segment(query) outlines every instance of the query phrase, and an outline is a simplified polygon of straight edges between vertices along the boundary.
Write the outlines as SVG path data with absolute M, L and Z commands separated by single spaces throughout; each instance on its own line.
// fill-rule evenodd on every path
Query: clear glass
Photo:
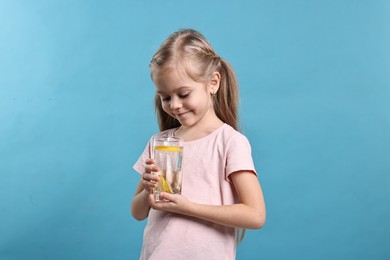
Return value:
M 155 166 L 159 166 L 159 171 L 152 173 L 160 176 L 159 181 L 156 189 L 153 190 L 154 195 L 156 201 L 160 201 L 159 194 L 161 192 L 165 192 L 175 194 L 180 194 L 182 190 L 182 169 L 183 147 L 183 140 L 179 138 L 175 137 L 159 137 L 152 140 L 152 146 L 151 153 L 152 157 L 155 161 Z

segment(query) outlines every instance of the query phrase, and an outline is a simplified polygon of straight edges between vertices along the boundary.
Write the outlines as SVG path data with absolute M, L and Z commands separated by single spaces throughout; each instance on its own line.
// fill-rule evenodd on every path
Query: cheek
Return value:
M 162 109 L 167 113 L 171 115 L 169 107 L 169 104 L 162 102 Z
M 166 111 L 168 107 L 167 107 L 166 103 L 162 103 L 162 107 L 164 111 Z

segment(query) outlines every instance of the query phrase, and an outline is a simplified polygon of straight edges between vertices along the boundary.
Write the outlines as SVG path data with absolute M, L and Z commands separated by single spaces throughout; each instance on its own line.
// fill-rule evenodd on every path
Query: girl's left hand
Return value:
M 149 194 L 149 203 L 152 208 L 156 210 L 161 210 L 176 213 L 182 214 L 186 214 L 188 213 L 192 203 L 187 199 L 181 195 L 179 194 L 172 194 L 164 192 L 161 192 L 159 196 L 160 200 L 161 201 L 156 201 L 153 194 Z

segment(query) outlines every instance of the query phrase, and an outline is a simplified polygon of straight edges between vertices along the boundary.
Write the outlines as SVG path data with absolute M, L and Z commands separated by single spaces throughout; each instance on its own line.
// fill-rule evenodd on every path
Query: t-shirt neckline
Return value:
M 224 123 L 222 125 L 217 128 L 207 135 L 198 139 L 193 140 L 189 141 L 184 141 L 183 144 L 186 145 L 194 144 L 203 142 L 210 138 L 214 137 L 217 134 L 228 124 Z M 173 128 L 175 129 L 171 129 L 170 136 L 174 136 L 175 131 L 179 128 Z

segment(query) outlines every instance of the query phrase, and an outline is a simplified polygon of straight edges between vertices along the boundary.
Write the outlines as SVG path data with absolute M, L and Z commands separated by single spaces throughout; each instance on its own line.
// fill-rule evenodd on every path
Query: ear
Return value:
M 219 72 L 214 72 L 211 77 L 209 83 L 209 88 L 210 94 L 216 94 L 217 90 L 218 91 L 220 84 L 221 76 Z

